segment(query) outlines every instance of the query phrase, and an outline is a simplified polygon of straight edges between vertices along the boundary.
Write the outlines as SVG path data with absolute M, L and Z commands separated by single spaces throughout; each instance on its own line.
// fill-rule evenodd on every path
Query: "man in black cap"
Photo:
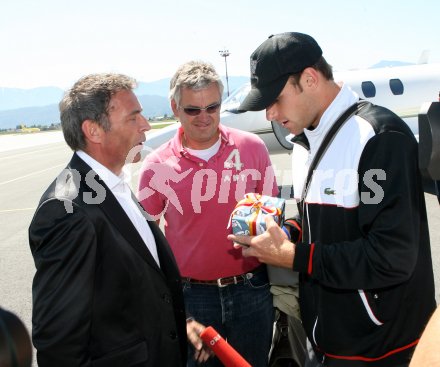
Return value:
M 267 119 L 278 123 L 293 132 L 293 185 L 302 222 L 302 239 L 293 244 L 271 218 L 267 218 L 267 232 L 256 237 L 228 236 L 233 242 L 249 245 L 242 250 L 244 256 L 255 256 L 263 263 L 290 268 L 300 273 L 300 302 L 303 325 L 321 366 L 408 366 L 411 356 L 425 325 L 435 308 L 433 273 L 426 211 L 421 178 L 419 174 L 417 142 L 407 125 L 397 115 L 386 109 L 361 100 L 346 84 L 340 85 L 333 80 L 332 69 L 323 57 L 321 48 L 310 35 L 292 32 L 272 36 L 260 45 L 251 56 L 251 91 L 238 109 L 255 111 L 265 109 Z

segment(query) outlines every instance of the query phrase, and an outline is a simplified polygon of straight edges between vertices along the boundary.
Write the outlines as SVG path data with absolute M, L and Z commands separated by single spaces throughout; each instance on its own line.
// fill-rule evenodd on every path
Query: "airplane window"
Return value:
M 390 87 L 391 90 L 394 95 L 402 95 L 404 91 L 404 87 L 403 84 L 400 79 L 390 79 L 389 83 Z
M 251 89 L 251 85 L 247 82 L 246 84 L 238 88 L 225 99 L 222 103 L 222 111 L 227 110 L 232 111 L 238 108 L 241 103 L 247 95 Z
M 361 85 L 362 91 L 365 97 L 367 98 L 371 98 L 375 97 L 376 93 L 376 88 L 372 81 L 363 81 Z

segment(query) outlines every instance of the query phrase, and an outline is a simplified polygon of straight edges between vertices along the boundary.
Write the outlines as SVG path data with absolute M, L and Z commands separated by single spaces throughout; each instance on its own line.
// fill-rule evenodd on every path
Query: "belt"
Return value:
M 198 284 L 211 285 L 215 285 L 221 288 L 233 284 L 237 284 L 242 282 L 246 279 L 250 279 L 259 272 L 264 269 L 263 265 L 258 266 L 258 267 L 251 271 L 238 275 L 210 280 L 200 280 L 188 277 L 182 277 L 182 281 L 191 282 L 189 283 Z

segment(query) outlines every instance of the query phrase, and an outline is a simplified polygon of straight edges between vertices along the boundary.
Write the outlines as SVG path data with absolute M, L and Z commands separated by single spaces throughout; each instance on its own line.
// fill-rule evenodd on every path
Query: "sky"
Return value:
M 0 7 L 0 87 L 29 88 L 48 86 L 68 88 L 83 75 L 98 72 L 117 72 L 129 75 L 141 82 L 148 82 L 171 77 L 179 65 L 193 59 L 211 62 L 222 76 L 226 73 L 225 59 L 219 51 L 228 50 L 230 54 L 226 59 L 228 76 L 249 76 L 249 55 L 271 34 L 294 31 L 311 34 L 320 45 L 325 59 L 338 71 L 370 67 L 382 60 L 394 60 L 416 63 L 424 50 L 430 50 L 429 63 L 440 62 L 440 32 L 438 28 L 440 9 L 440 0 L 415 0 L 316 0 L 310 1 L 288 0 L 60 0 L 2 0 Z

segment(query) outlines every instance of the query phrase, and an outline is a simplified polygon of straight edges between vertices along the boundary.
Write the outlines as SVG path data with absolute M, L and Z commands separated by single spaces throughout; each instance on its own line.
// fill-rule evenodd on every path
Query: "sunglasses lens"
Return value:
M 201 110 L 202 109 L 196 108 L 183 108 L 184 112 L 189 115 L 192 116 L 196 116 L 200 114 Z
M 207 113 L 212 114 L 216 112 L 220 106 L 220 104 L 217 104 L 209 106 L 206 108 Z
M 218 110 L 221 105 L 220 103 L 216 103 L 205 108 L 185 107 L 183 109 L 185 113 L 191 116 L 196 116 L 200 114 L 202 110 L 207 110 L 205 111 L 209 114 L 212 114 L 218 111 Z

